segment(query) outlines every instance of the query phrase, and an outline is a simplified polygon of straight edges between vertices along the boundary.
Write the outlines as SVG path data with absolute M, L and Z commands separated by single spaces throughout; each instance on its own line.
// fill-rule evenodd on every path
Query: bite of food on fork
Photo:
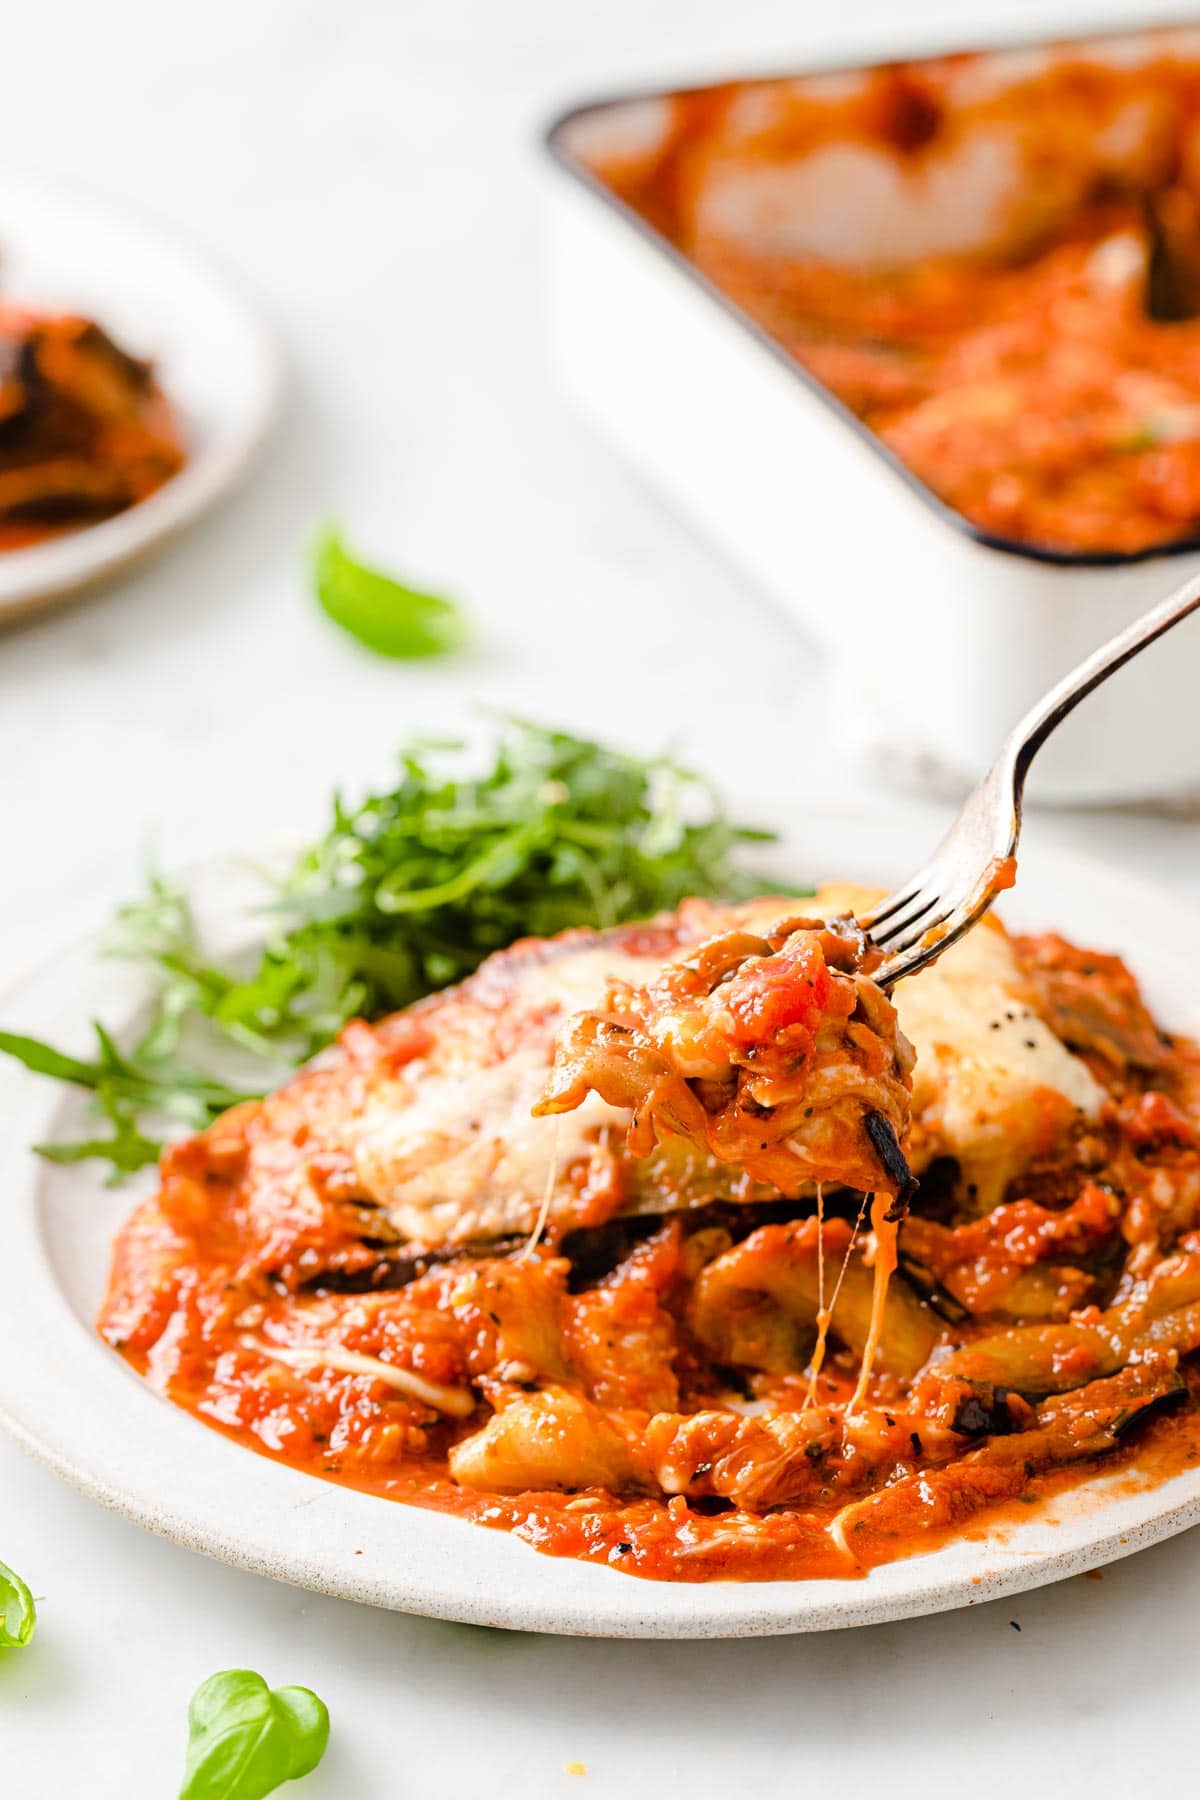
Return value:
M 760 934 L 738 925 L 668 961 L 643 988 L 612 980 L 601 1007 L 576 1014 L 558 1032 L 553 1069 L 534 1116 L 573 1112 L 590 1093 L 629 1113 L 628 1148 L 644 1157 L 665 1137 L 676 1135 L 750 1177 L 791 1191 L 807 1180 L 891 1194 L 887 1223 L 903 1218 L 913 1183 L 901 1146 L 909 1120 L 908 1090 L 914 1058 L 886 992 L 926 968 L 984 917 L 999 894 L 1014 884 L 1026 776 L 1037 751 L 1078 702 L 1149 644 L 1200 607 L 1200 580 L 1193 578 L 1091 655 L 1038 702 L 1014 728 L 929 862 L 917 874 L 856 916 L 782 917 Z
M 804 1182 L 832 1182 L 869 1191 L 886 1190 L 901 1211 L 912 1183 L 900 1146 L 909 1124 L 908 1083 L 913 1051 L 899 1028 L 895 1009 L 869 973 L 883 959 L 851 917 L 824 921 L 793 915 L 757 931 L 735 926 L 666 963 L 643 988 L 613 980 L 601 1008 L 572 1016 L 559 1033 L 550 1080 L 535 1110 L 539 1116 L 574 1111 L 589 1092 L 629 1112 L 628 1145 L 634 1155 L 645 1156 L 668 1134 L 675 1134 L 754 1179 L 790 1192 Z

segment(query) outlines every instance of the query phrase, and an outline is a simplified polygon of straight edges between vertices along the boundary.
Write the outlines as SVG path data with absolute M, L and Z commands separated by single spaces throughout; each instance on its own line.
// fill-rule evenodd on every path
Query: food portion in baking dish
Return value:
M 269 1099 L 240 1106 L 164 1155 L 159 1188 L 119 1236 L 101 1332 L 165 1396 L 248 1446 L 325 1479 L 513 1532 L 541 1550 L 652 1578 L 688 1581 L 858 1575 L 1107 1467 L 1162 1473 L 1200 1452 L 1192 1355 L 1200 1346 L 1200 1049 L 1160 1032 L 1121 962 L 1052 937 L 1013 938 L 989 921 L 887 998 L 849 916 L 871 897 L 843 888 L 802 901 L 690 902 L 645 924 L 524 941 L 494 955 L 465 981 L 374 1025 L 358 1023 Z
M 581 113 L 565 129 L 566 147 L 861 420 L 921 483 L 986 535 L 1061 552 L 1135 553 L 1200 535 L 1200 35 L 1173 33 L 1049 50 L 975 55 L 790 80 L 739 83 Z

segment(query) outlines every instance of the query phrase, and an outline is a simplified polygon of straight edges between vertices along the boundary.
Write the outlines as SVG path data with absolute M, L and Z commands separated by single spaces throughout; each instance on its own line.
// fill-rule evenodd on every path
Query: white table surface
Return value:
M 100 596 L 0 639 L 0 987 L 133 892 L 147 845 L 169 866 L 318 823 L 335 781 L 351 789 L 387 774 L 391 748 L 412 730 L 462 728 L 481 701 L 649 746 L 668 739 L 770 815 L 773 792 L 866 806 L 871 790 L 832 754 L 818 664 L 792 629 L 705 551 L 572 416 L 557 394 L 544 354 L 537 126 L 567 98 L 631 81 L 766 65 L 1121 16 L 1113 7 L 1032 0 L 910 0 L 902 26 L 886 0 L 835 9 L 792 1 L 483 0 L 395 5 L 386 0 L 215 0 L 188 8 L 115 0 L 100 8 L 25 8 L 6 21 L 0 162 L 78 180 L 168 218 L 217 250 L 278 322 L 290 356 L 290 398 L 266 464 L 244 496 L 172 554 Z M 176 1792 L 188 1694 L 212 1669 L 239 1664 L 318 1689 L 335 1715 L 329 1756 L 297 1793 L 357 1800 L 414 1795 L 705 1796 L 887 1786 L 897 1800 L 964 1782 L 979 1800 L 1013 1790 L 1092 1796 L 1191 1775 L 1200 1608 L 1200 1533 L 1083 1580 L 956 1615 L 850 1634 L 727 1645 L 638 1645 L 531 1638 L 379 1614 L 280 1587 L 189 1555 L 88 1504 L 0 1442 L 0 1551 L 44 1598 L 35 1645 L 0 1659 L 0 1787 L 31 1799 L 156 1800 Z M 416 668 L 373 661 L 327 627 L 305 592 L 303 543 L 329 512 L 383 560 L 468 601 L 479 624 L 477 647 L 463 660 Z M 1034 828 L 1200 890 L 1196 824 L 1132 813 L 1044 818 Z M 756 684 L 732 686 L 718 654 L 731 614 L 755 653 Z M 912 814 L 924 844 L 946 813 L 929 806 Z

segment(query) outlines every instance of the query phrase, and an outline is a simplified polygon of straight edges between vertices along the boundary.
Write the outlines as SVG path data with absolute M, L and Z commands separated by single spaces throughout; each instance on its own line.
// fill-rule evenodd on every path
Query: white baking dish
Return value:
M 698 528 L 786 609 L 827 652 L 848 729 L 881 765 L 941 781 L 974 779 L 991 761 L 1002 737 L 1023 710 L 1072 664 L 1200 565 L 1196 543 L 1138 556 L 1052 555 L 988 539 L 921 484 L 806 371 L 591 173 L 582 159 L 601 132 L 609 146 L 654 130 L 659 97 L 616 98 L 572 109 L 552 127 L 547 140 L 557 175 L 554 185 L 554 320 L 558 354 L 567 388 L 594 422 Z M 1077 713 L 1038 760 L 1034 795 L 1060 801 L 1126 800 L 1200 790 L 1200 617 L 1140 657 Z M 1137 57 L 1141 39 L 1088 44 L 1088 54 Z

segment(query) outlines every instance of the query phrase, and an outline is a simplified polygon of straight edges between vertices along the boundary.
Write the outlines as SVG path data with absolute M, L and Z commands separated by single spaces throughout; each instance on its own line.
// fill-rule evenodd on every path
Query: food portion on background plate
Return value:
M 161 1394 L 230 1438 L 322 1480 L 512 1532 L 543 1552 L 673 1582 L 852 1576 L 971 1531 L 990 1543 L 1038 1500 L 1103 1473 L 1156 1482 L 1200 1457 L 1200 1049 L 1159 1029 L 1123 962 L 1053 935 L 1013 937 L 989 920 L 887 998 L 850 921 L 873 897 L 847 886 L 796 899 L 769 891 L 730 858 L 740 833 L 674 768 L 642 765 L 562 735 L 514 727 L 487 777 L 462 779 L 434 752 L 409 756 L 401 786 L 346 809 L 284 884 L 280 925 L 256 965 L 232 970 L 208 959 L 181 902 L 162 888 L 125 919 L 126 942 L 160 971 L 159 1001 L 139 1043 L 86 1064 L 7 1033 L 0 1044 L 32 1067 L 95 1089 L 113 1136 L 48 1150 L 64 1160 L 104 1153 L 121 1169 L 151 1158 L 150 1108 L 211 1124 L 164 1151 L 158 1184 L 119 1231 L 102 1334 Z M 190 1029 L 198 1018 L 245 1054 L 315 1058 L 261 1100 L 219 1085 Z
M 1143 38 L 1136 58 L 1086 44 L 1054 56 L 967 55 L 835 75 L 730 84 L 666 97 L 635 141 L 605 150 L 601 132 L 588 162 L 595 173 L 848 408 L 929 489 L 989 536 L 1066 552 L 1136 552 L 1200 536 L 1200 43 L 1193 34 Z
M 190 243 L 152 220 L 111 205 L 94 191 L 0 171 L 0 549 L 0 625 L 6 625 L 129 567 L 192 524 L 244 479 L 263 441 L 279 399 L 282 369 L 274 336 L 234 284 Z
M 48 314 L 0 302 L 0 551 L 21 549 L 123 512 L 150 496 L 183 467 L 186 457 L 180 426 L 150 364 L 132 355 L 90 319 L 72 314 Z

